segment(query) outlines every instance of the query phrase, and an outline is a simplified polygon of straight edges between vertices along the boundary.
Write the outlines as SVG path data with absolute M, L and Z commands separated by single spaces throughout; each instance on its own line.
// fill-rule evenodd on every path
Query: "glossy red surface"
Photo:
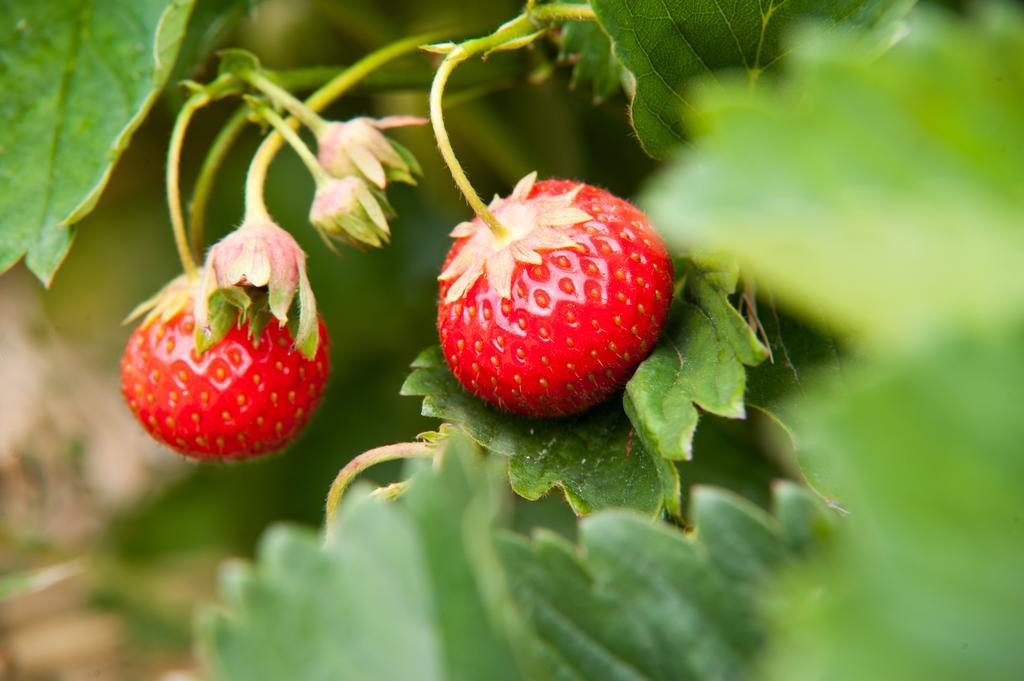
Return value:
M 194 345 L 194 324 L 191 314 L 180 314 L 165 323 L 158 321 L 135 330 L 130 338 L 121 362 L 123 394 L 134 415 L 156 440 L 189 457 L 200 459 L 233 459 L 250 457 L 278 450 L 295 438 L 320 402 L 329 370 L 326 329 L 320 320 L 320 346 L 312 361 L 293 350 L 288 329 L 271 320 L 257 343 L 250 340 L 245 329 L 233 328 L 219 344 L 199 356 Z
M 513 276 L 511 298 L 499 299 L 484 275 L 460 299 L 450 304 L 443 303 L 449 282 L 441 284 L 438 325 L 443 352 L 457 380 L 472 393 L 507 411 L 535 417 L 553 417 L 582 411 L 620 390 L 660 337 L 672 294 L 673 276 L 671 261 L 662 242 L 643 213 L 629 203 L 597 188 L 585 186 L 572 204 L 592 215 L 594 219 L 565 229 L 580 248 L 543 251 L 540 265 L 517 263 Z M 577 182 L 549 180 L 536 183 L 530 197 L 564 194 L 577 186 Z M 451 247 L 446 263 L 451 262 L 466 240 L 460 239 Z

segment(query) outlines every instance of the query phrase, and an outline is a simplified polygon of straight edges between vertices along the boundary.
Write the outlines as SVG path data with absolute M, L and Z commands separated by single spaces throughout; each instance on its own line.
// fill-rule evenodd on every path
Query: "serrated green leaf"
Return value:
M 636 91 L 631 104 L 632 124 L 645 151 L 656 158 L 663 158 L 686 138 L 680 116 L 694 108 L 688 89 L 696 79 L 713 79 L 722 71 L 745 70 L 752 81 L 765 70 L 775 68 L 785 53 L 781 39 L 798 22 L 809 20 L 834 23 L 845 20 L 872 20 L 909 4 L 898 0 L 875 2 L 868 0 L 785 0 L 781 1 L 741 0 L 726 3 L 719 0 L 665 0 L 659 3 L 640 0 L 593 0 L 592 5 L 603 28 L 611 37 L 619 60 L 636 77 Z
M 678 510 L 678 478 L 670 463 L 649 452 L 638 439 L 631 436 L 631 425 L 619 405 L 612 401 L 574 417 L 545 420 L 530 419 L 499 411 L 465 391 L 450 372 L 439 348 L 431 348 L 420 355 L 413 364 L 414 370 L 402 387 L 402 395 L 424 396 L 422 414 L 456 423 L 489 451 L 508 457 L 509 476 L 513 489 L 526 498 L 535 499 L 555 488 L 561 489 L 575 512 L 582 514 L 609 507 L 628 507 L 653 515 L 666 506 L 670 511 Z
M 842 369 L 843 355 L 841 346 L 835 335 L 818 331 L 798 322 L 791 317 L 779 311 L 772 300 L 758 306 L 757 318 L 772 354 L 771 360 L 763 362 L 748 372 L 746 403 L 770 413 L 780 400 L 805 394 L 809 380 L 825 374 L 838 378 Z
M 743 418 L 745 414 L 743 397 L 746 383 L 746 365 L 756 365 L 766 357 L 766 353 L 747 323 L 734 309 L 728 299 L 729 290 L 724 290 L 712 283 L 713 278 L 691 264 L 686 266 L 684 298 L 676 303 L 673 318 L 662 341 L 649 358 L 643 362 L 627 385 L 624 401 L 625 409 L 645 446 L 666 459 L 687 459 L 691 456 L 693 438 L 699 418 L 697 407 L 728 418 Z
M 711 562 L 717 570 L 727 577 L 736 591 L 752 594 L 781 567 L 789 553 L 780 528 L 765 513 L 749 502 L 733 494 L 713 488 L 699 488 L 694 492 L 691 513 Z
M 257 564 L 252 570 L 230 570 L 221 585 L 228 610 L 206 613 L 199 629 L 214 677 L 222 681 L 351 678 L 385 680 L 520 679 L 505 621 L 495 618 L 491 607 L 499 607 L 486 571 L 493 563 L 490 535 L 498 513 L 500 474 L 476 461 L 463 445 L 455 444 L 439 470 L 428 469 L 415 476 L 406 494 L 393 506 L 354 490 L 346 498 L 325 547 L 307 530 L 279 527 L 268 532 L 261 543 Z
M 257 4 L 257 0 L 205 0 L 196 4 L 189 20 L 187 29 L 170 82 L 175 83 L 190 78 L 204 60 L 210 50 L 216 47 L 241 23 Z
M 4 62 L 0 75 L 0 89 L 4 94 L 0 114 L 0 272 L 7 270 L 28 251 L 27 266 L 47 285 L 69 249 L 74 233 L 73 225 L 93 209 L 114 165 L 165 83 L 172 68 L 194 0 L 141 0 L 127 4 L 110 0 L 78 0 L 67 3 L 15 0 L 0 5 L 0 49 Z
M 278 527 L 264 535 L 255 567 L 230 564 L 222 575 L 223 608 L 205 613 L 198 628 L 208 668 L 219 681 L 299 679 L 535 680 L 556 679 L 721 679 L 748 676 L 764 635 L 756 600 L 718 567 L 708 546 L 724 543 L 734 555 L 766 555 L 763 526 L 787 562 L 792 558 L 774 520 L 725 493 L 701 491 L 710 501 L 697 500 L 705 526 L 689 536 L 676 528 L 624 510 L 600 512 L 582 522 L 579 547 L 545 532 L 532 541 L 506 532 L 500 466 L 483 458 L 467 439 L 455 437 L 435 465 L 418 468 L 404 496 L 388 504 L 356 488 L 346 498 L 323 546 L 310 531 Z M 745 569 L 759 584 L 771 585 L 773 566 L 760 560 Z M 718 544 L 708 538 L 720 529 L 725 533 Z
M 668 240 L 677 246 L 719 249 L 740 257 L 745 270 L 769 285 L 778 299 L 811 320 L 822 320 L 839 331 L 879 347 L 910 342 L 951 324 L 991 325 L 1024 306 L 1024 279 L 1016 275 L 1024 255 L 1020 217 L 1024 210 L 1024 186 L 1016 179 L 1024 175 L 1024 100 L 1024 19 L 1008 10 L 970 25 L 919 11 L 908 20 L 908 36 L 880 57 L 861 35 L 834 35 L 806 43 L 793 59 L 785 83 L 751 92 L 743 83 L 704 94 L 699 103 L 702 138 L 651 186 L 643 202 Z
M 559 59 L 573 63 L 571 87 L 589 86 L 592 90 L 594 102 L 599 103 L 616 94 L 622 86 L 622 67 L 612 48 L 611 41 L 597 22 L 567 22 L 562 30 Z
M 683 485 L 683 506 L 689 505 L 694 492 L 702 487 L 716 487 L 728 490 L 765 509 L 770 508 L 773 496 L 773 483 L 791 475 L 780 466 L 775 452 L 766 441 L 764 427 L 769 424 L 764 421 L 737 420 L 705 415 L 694 437 L 693 446 L 696 455 L 688 461 L 676 463 Z
M 1024 423 L 1019 414 L 1024 399 L 1024 327 L 1016 326 L 1013 331 L 948 341 L 847 373 L 843 391 L 823 401 L 817 391 L 801 402 L 806 417 L 804 454 L 829 470 L 852 520 L 837 537 L 836 553 L 828 561 L 793 576 L 789 602 L 799 605 L 784 614 L 769 678 L 801 681 L 809 679 L 895 681 L 934 679 L 1012 679 L 1020 674 L 1020 575 L 1024 560 L 1024 527 L 1020 512 L 1020 485 L 1024 477 Z
M 553 677 L 597 681 L 608 679 L 655 680 L 748 678 L 752 661 L 761 649 L 765 634 L 755 599 L 750 597 L 752 586 L 770 584 L 779 566 L 794 559 L 775 521 L 734 496 L 704 488 L 696 494 L 694 515 L 699 518 L 696 535 L 688 538 L 676 530 L 621 511 L 602 512 L 581 522 L 579 548 L 549 534 L 539 534 L 532 543 L 515 536 L 506 537 L 500 546 L 515 600 L 527 613 Z M 728 562 L 741 558 L 748 562 L 739 567 Z

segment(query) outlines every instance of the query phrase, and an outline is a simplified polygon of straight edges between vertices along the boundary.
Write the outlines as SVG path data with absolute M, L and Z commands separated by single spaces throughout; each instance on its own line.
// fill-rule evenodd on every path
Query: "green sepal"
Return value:
M 221 342 L 234 326 L 238 323 L 244 309 L 235 304 L 240 299 L 236 293 L 228 293 L 233 289 L 219 289 L 210 296 L 209 303 L 209 332 L 203 331 L 197 323 L 195 333 L 195 343 L 197 351 L 201 354 Z M 235 289 L 242 296 L 246 295 L 239 289 Z
M 320 340 L 319 335 L 319 324 L 314 295 L 304 268 L 299 274 L 299 289 L 298 293 L 299 305 L 296 328 L 293 334 L 296 349 L 306 358 L 312 360 L 316 354 Z
M 407 166 L 409 174 L 414 177 L 423 176 L 422 168 L 415 156 L 409 149 L 402 144 L 394 140 L 389 138 L 389 141 L 392 147 L 399 155 Z M 415 180 L 411 180 L 410 184 L 415 184 Z

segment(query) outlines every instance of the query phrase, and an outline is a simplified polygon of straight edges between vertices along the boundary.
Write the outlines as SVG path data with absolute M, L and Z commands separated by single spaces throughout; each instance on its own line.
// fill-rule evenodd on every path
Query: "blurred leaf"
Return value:
M 683 112 L 693 110 L 688 89 L 695 79 L 715 76 L 723 70 L 745 69 L 751 82 L 762 72 L 775 66 L 786 53 L 781 40 L 797 21 L 815 19 L 833 23 L 849 19 L 875 18 L 879 9 L 908 4 L 900 0 L 788 0 L 779 1 L 747 0 L 725 3 L 714 0 L 593 0 L 592 4 L 603 27 L 612 38 L 617 56 L 636 79 L 636 91 L 631 104 L 632 123 L 645 152 L 661 159 L 685 139 L 681 118 Z
M 47 285 L 72 244 L 74 224 L 92 210 L 109 177 L 112 168 L 171 72 L 193 4 L 193 0 L 141 0 L 131 3 L 101 0 L 61 3 L 15 0 L 0 5 L 0 24 L 6 28 L 0 42 L 3 64 L 0 73 L 0 91 L 5 92 L 0 118 L 0 272 L 8 269 L 28 251 L 27 266 Z
M 291 528 L 272 529 L 263 542 L 256 567 L 225 570 L 222 589 L 228 610 L 206 613 L 199 630 L 215 678 L 223 680 L 370 678 L 374 679 L 622 679 L 734 678 L 747 673 L 764 636 L 753 593 L 773 584 L 775 572 L 796 557 L 794 537 L 808 550 L 827 540 L 827 512 L 812 494 L 790 485 L 778 488 L 779 509 L 788 509 L 785 525 L 728 493 L 706 488 L 696 494 L 693 514 L 702 530 L 695 538 L 645 517 L 620 511 L 599 513 L 583 521 L 579 548 L 544 532 L 533 542 L 502 530 L 500 474 L 461 439 L 444 451 L 441 466 L 420 468 L 406 494 L 390 504 L 357 493 L 347 498 L 324 547 L 311 533 Z
M 609 38 L 596 22 L 570 21 L 565 24 L 562 30 L 560 58 L 573 63 L 572 87 L 588 86 L 592 89 L 594 102 L 599 103 L 617 93 L 621 87 L 622 67 L 612 48 Z
M 842 394 L 826 402 L 811 398 L 802 402 L 809 419 L 804 455 L 811 466 L 826 471 L 851 512 L 835 556 L 817 568 L 794 574 L 792 587 L 799 605 L 788 612 L 774 652 L 771 678 L 799 681 L 806 679 L 904 681 L 923 679 L 1011 679 L 1020 676 L 1020 577 L 1024 559 L 1024 528 L 1020 507 L 1020 485 L 1024 477 L 1024 423 L 1019 414 L 1024 399 L 1024 331 L 1018 326 L 1013 334 L 947 342 L 929 351 L 919 350 L 847 379 Z
M 627 385 L 624 401 L 626 411 L 646 448 L 668 459 L 689 459 L 692 453 L 692 442 L 699 418 L 697 407 L 728 418 L 745 418 L 744 395 L 747 366 L 758 364 L 768 355 L 747 323 L 732 306 L 728 298 L 736 282 L 723 284 L 721 276 L 704 272 L 691 262 L 684 266 L 685 293 L 675 306 L 674 316 L 659 346 L 639 367 Z
M 458 424 L 475 440 L 492 452 L 509 457 L 509 476 L 514 491 L 529 499 L 535 499 L 556 487 L 562 490 L 574 511 L 583 514 L 608 507 L 627 507 L 652 515 L 665 507 L 674 512 L 678 510 L 678 478 L 670 463 L 647 451 L 640 441 L 631 437 L 631 425 L 615 400 L 573 417 L 542 420 L 530 419 L 499 411 L 465 391 L 450 372 L 439 348 L 431 348 L 420 355 L 413 364 L 414 370 L 402 387 L 402 395 L 424 396 L 422 414 Z
M 1024 230 L 1019 229 L 1024 205 L 1024 154 L 1024 22 L 1019 13 L 1005 9 L 968 24 L 920 10 L 909 22 L 909 36 L 878 58 L 875 43 L 858 35 L 831 34 L 798 51 L 784 85 L 753 91 L 739 83 L 701 97 L 700 139 L 648 190 L 645 203 L 664 234 L 678 247 L 698 245 L 737 254 L 747 270 L 767 283 L 783 303 L 863 339 L 885 344 L 919 337 L 936 328 L 958 323 L 985 325 L 1004 319 L 1024 303 L 1024 280 L 1017 274 L 1024 257 Z
M 449 447 L 442 468 L 418 474 L 403 499 L 394 506 L 353 491 L 345 500 L 324 548 L 311 531 L 277 526 L 264 537 L 255 568 L 235 566 L 224 572 L 222 589 L 229 611 L 207 613 L 199 628 L 215 677 L 224 681 L 361 678 L 383 680 L 521 679 L 501 623 L 491 619 L 493 590 L 488 577 L 491 525 L 495 522 L 499 504 L 500 480 L 474 459 L 464 442 Z
M 533 542 L 511 535 L 500 545 L 516 604 L 527 612 L 554 678 L 598 680 L 609 679 L 714 679 L 745 678 L 751 674 L 751 661 L 761 648 L 765 634 L 751 590 L 767 587 L 778 568 L 792 561 L 791 532 L 807 538 L 815 532 L 790 511 L 788 518 L 792 525 L 784 530 L 764 512 L 727 493 L 704 487 L 697 492 L 692 506 L 700 533 L 688 538 L 676 530 L 621 511 L 601 513 L 581 521 L 581 544 L 578 548 L 549 533 L 539 533 Z M 829 513 L 813 495 L 788 484 L 784 489 L 787 507 L 808 510 L 803 517 L 816 519 Z

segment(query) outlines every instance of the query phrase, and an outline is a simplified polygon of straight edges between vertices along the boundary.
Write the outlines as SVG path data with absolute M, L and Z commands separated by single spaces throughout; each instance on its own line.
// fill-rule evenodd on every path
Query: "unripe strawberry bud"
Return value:
M 382 192 L 370 186 L 361 177 L 349 176 L 342 178 L 332 178 L 318 186 L 310 212 L 310 221 L 325 239 L 335 239 L 357 246 L 363 243 L 377 248 L 388 241 L 390 233 L 386 218 L 391 209 Z
M 240 309 L 244 320 L 254 302 L 269 308 L 269 312 L 283 324 L 287 322 L 290 308 L 297 292 L 299 296 L 299 318 L 294 340 L 297 347 L 309 358 L 315 354 L 318 341 L 316 303 L 306 274 L 304 253 L 291 235 L 267 218 L 249 220 L 209 249 L 194 310 L 197 329 L 197 344 L 202 348 L 216 343 L 232 325 L 214 318 L 218 315 L 226 315 L 231 322 L 231 314 L 237 315 L 237 310 L 224 310 L 231 306 Z M 259 319 L 260 309 L 251 311 L 257 336 L 265 321 Z M 216 295 L 229 305 L 221 305 L 211 314 L 211 300 Z
M 389 180 L 415 184 L 415 176 L 422 173 L 417 161 L 405 147 L 384 136 L 380 131 L 386 129 L 427 123 L 427 119 L 411 116 L 392 116 L 379 119 L 359 117 L 343 122 L 331 122 L 318 135 L 318 161 L 327 172 L 336 177 L 360 175 L 381 189 L 385 188 Z

